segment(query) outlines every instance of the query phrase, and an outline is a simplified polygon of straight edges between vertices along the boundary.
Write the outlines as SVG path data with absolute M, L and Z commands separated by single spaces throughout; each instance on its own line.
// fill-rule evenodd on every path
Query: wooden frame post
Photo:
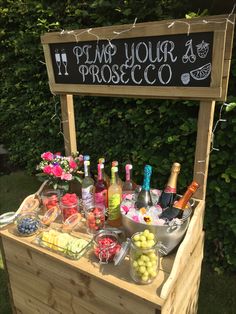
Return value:
M 73 99 L 73 95 L 64 94 L 66 95 L 60 95 L 61 105 L 62 118 L 63 130 L 64 138 L 65 154 L 68 156 L 72 154 L 77 152 L 76 134 L 75 123 L 74 110 Z
M 195 193 L 194 197 L 200 199 L 205 200 L 206 193 L 207 179 L 208 173 L 209 157 L 211 148 L 212 138 L 212 130 L 214 117 L 215 101 L 201 101 L 200 104 L 198 119 L 198 124 L 197 128 L 198 130 L 197 135 L 195 155 L 194 170 L 194 180 L 198 182 L 200 186 L 199 190 Z

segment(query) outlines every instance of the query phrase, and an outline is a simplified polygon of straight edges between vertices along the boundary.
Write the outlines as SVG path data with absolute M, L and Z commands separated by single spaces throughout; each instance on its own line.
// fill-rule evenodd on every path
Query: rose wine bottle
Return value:
M 117 177 L 118 172 L 118 168 L 116 167 L 112 167 L 111 170 L 111 184 L 109 188 L 108 189 L 108 224 L 113 227 L 117 227 L 121 226 L 121 222 L 120 205 L 122 197 L 122 191 L 121 186 L 117 183 L 118 175 Z
M 84 163 L 84 178 L 82 181 L 82 198 L 85 210 L 87 210 L 92 207 L 94 206 L 94 180 L 91 178 L 90 173 L 90 162 L 89 160 L 85 160 Z
M 98 176 L 97 181 L 95 185 L 95 202 L 96 206 L 104 206 L 105 210 L 108 206 L 108 194 L 107 185 L 104 179 L 103 174 L 104 164 L 102 163 L 100 164 L 99 162 L 98 167 Z
M 188 202 L 192 196 L 196 191 L 198 189 L 199 185 L 197 182 L 193 181 L 187 189 L 184 195 L 170 207 L 163 211 L 159 218 L 171 220 L 174 218 L 178 218 L 181 219 L 184 211 Z
M 126 164 L 125 168 L 126 174 L 126 179 L 123 185 L 122 190 L 122 199 L 124 199 L 125 198 L 127 194 L 129 194 L 133 193 L 135 189 L 135 185 L 133 181 L 132 180 L 132 165 L 130 164 Z
M 159 200 L 159 205 L 164 209 L 173 205 L 174 199 L 176 195 L 177 179 L 178 175 L 180 171 L 180 167 L 181 167 L 179 163 L 173 163 L 170 176 L 166 186 L 164 190 L 163 190 Z
M 103 179 L 104 179 L 107 185 L 107 189 L 110 185 L 110 177 L 106 174 L 105 169 L 105 158 L 101 157 L 103 158 L 99 158 L 98 162 L 99 164 L 103 164 L 104 166 L 102 170 L 103 175 Z
M 153 205 L 150 189 L 150 183 L 152 171 L 152 166 L 148 165 L 146 165 L 144 169 L 144 177 L 143 184 L 141 190 L 138 195 L 137 200 L 135 204 L 138 209 L 142 208 L 142 207 L 146 208 Z

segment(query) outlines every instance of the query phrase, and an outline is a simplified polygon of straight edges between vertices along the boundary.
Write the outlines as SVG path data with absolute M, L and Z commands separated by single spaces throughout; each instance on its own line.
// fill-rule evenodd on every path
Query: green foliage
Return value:
M 195 10 L 204 13 L 204 8 L 187 0 L 137 1 L 130 0 L 122 1 L 109 1 L 105 0 L 81 1 L 70 0 L 65 1 L 11 0 L 0 0 L 1 80 L 1 93 L 0 122 L 1 128 L 0 141 L 8 150 L 13 165 L 26 168 L 32 172 L 38 164 L 42 151 L 63 151 L 64 141 L 61 131 L 59 97 L 51 95 L 47 76 L 42 47 L 40 41 L 40 35 L 46 32 L 129 23 L 133 23 L 137 16 L 139 22 L 184 17 L 187 11 L 190 17 L 196 16 Z M 141 182 L 144 163 L 150 163 L 154 169 L 152 185 L 161 189 L 166 182 L 172 162 L 177 160 L 183 165 L 179 181 L 179 191 L 182 192 L 191 179 L 193 170 L 198 104 L 188 101 L 150 100 L 113 98 L 75 97 L 75 110 L 78 148 L 81 153 L 90 153 L 93 167 L 98 157 L 105 156 L 108 163 L 116 159 L 121 163 L 120 170 L 128 160 L 134 164 L 134 176 L 137 182 Z M 205 225 L 206 229 L 206 254 L 213 267 L 219 270 L 226 269 L 236 270 L 236 249 L 234 243 L 236 239 L 236 173 L 234 152 L 236 147 L 236 139 L 234 135 L 236 130 L 235 107 L 236 99 L 233 95 L 236 79 L 236 61 L 234 49 L 229 86 L 229 101 L 231 105 L 221 113 L 227 121 L 218 124 L 214 140 L 215 146 L 219 148 L 220 152 L 212 151 L 208 179 L 208 189 Z M 218 118 L 220 106 L 217 106 L 215 118 Z M 214 14 L 213 8 L 209 8 L 209 14 Z

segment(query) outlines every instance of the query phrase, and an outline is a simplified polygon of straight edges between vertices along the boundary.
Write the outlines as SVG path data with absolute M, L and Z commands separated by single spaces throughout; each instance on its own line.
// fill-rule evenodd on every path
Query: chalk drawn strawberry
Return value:
M 208 43 L 203 40 L 200 44 L 196 45 L 197 49 L 197 53 L 200 58 L 205 58 L 207 56 L 209 49 L 209 43 Z

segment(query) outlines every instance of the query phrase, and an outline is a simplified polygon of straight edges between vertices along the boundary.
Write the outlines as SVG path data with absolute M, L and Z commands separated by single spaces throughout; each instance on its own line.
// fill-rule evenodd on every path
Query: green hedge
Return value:
M 206 6 L 211 14 L 227 13 L 221 11 L 209 1 L 200 1 L 191 5 L 188 0 L 138 1 L 108 1 L 104 0 L 90 1 L 55 1 L 51 4 L 45 1 L 0 0 L 1 57 L 1 93 L 0 121 L 1 129 L 0 142 L 8 149 L 12 165 L 25 168 L 33 172 L 42 152 L 47 150 L 56 151 L 63 151 L 63 137 L 60 132 L 60 110 L 59 99 L 50 93 L 40 38 L 41 34 L 50 31 L 130 23 L 137 17 L 139 22 L 184 17 L 185 12 L 203 10 Z M 75 110 L 78 148 L 81 153 L 89 153 L 92 157 L 93 167 L 98 157 L 105 156 L 108 162 L 117 158 L 123 166 L 128 160 L 134 164 L 134 176 L 137 182 L 141 182 L 143 165 L 148 162 L 153 165 L 154 171 L 152 185 L 161 189 L 166 182 L 172 162 L 178 160 L 183 165 L 179 181 L 179 191 L 183 192 L 185 187 L 191 180 L 193 170 L 198 104 L 190 101 L 148 100 L 115 98 L 75 97 Z M 236 270 L 236 247 L 234 243 L 236 239 L 236 172 L 234 152 L 236 148 L 236 140 L 234 134 L 236 127 L 236 119 L 232 111 L 227 112 L 223 110 L 223 116 L 228 122 L 218 124 L 215 136 L 215 146 L 221 150 L 212 152 L 209 172 L 207 202 L 205 225 L 206 229 L 206 255 L 212 266 L 217 270 L 227 269 Z M 233 95 L 233 89 L 236 79 L 236 60 L 234 56 L 231 72 L 229 95 Z M 220 104 L 216 110 L 216 121 L 219 114 Z M 232 96 L 228 100 L 235 100 Z

